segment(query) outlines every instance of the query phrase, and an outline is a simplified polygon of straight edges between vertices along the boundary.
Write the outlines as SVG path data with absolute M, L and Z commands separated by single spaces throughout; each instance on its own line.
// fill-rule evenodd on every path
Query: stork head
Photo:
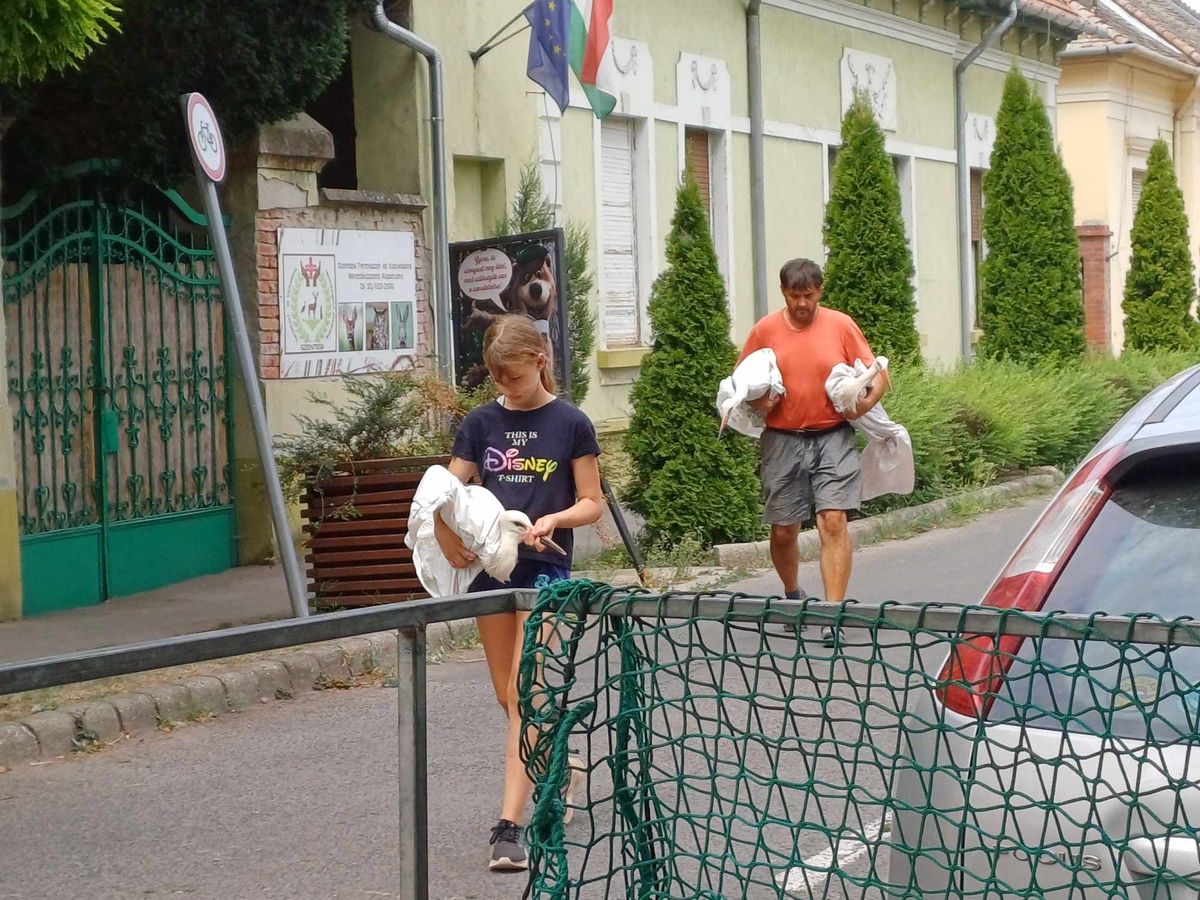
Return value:
M 510 510 L 502 513 L 498 520 L 500 541 L 497 551 L 484 561 L 483 569 L 499 582 L 507 582 L 516 566 L 519 547 L 526 532 L 532 527 L 532 523 L 526 514 L 518 510 Z

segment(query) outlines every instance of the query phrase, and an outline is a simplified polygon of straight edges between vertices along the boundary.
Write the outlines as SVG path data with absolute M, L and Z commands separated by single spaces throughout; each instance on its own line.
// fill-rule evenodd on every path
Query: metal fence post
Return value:
M 424 625 L 399 628 L 397 648 L 399 836 L 399 897 L 403 900 L 428 900 L 428 833 L 426 711 L 426 630 Z

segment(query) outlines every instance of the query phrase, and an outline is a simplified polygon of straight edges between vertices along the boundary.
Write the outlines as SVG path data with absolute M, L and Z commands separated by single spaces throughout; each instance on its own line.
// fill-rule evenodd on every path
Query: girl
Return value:
M 581 411 L 555 396 L 555 383 L 541 334 L 527 317 L 509 314 L 491 325 L 485 335 L 482 358 L 502 396 L 473 410 L 465 418 L 455 439 L 449 470 L 465 484 L 476 477 L 510 510 L 523 510 L 534 524 L 525 536 L 516 568 L 506 586 L 483 573 L 470 585 L 472 593 L 511 587 L 531 588 L 570 578 L 573 529 L 600 520 L 603 504 L 598 463 L 599 449 L 593 425 Z M 517 676 L 527 611 L 476 617 L 496 697 L 508 717 L 503 798 L 499 822 L 491 831 L 491 870 L 527 870 L 527 854 L 521 843 L 521 821 L 532 787 L 519 756 L 520 716 L 517 701 Z M 440 517 L 435 517 L 436 537 L 448 561 L 457 568 L 467 568 L 476 558 Z M 566 552 L 565 559 L 546 544 L 547 537 Z

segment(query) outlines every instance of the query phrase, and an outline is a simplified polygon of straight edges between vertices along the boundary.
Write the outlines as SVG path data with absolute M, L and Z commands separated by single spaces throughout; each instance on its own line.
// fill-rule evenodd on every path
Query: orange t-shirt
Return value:
M 786 318 L 786 310 L 781 310 L 758 321 L 751 330 L 739 361 L 758 349 L 768 347 L 774 350 L 786 394 L 766 418 L 767 427 L 790 430 L 831 428 L 846 420 L 834 408 L 825 391 L 825 382 L 833 366 L 839 363 L 853 364 L 859 358 L 866 366 L 874 362 L 874 357 L 863 334 L 853 319 L 839 311 L 819 306 L 812 324 L 803 330 L 796 330 Z

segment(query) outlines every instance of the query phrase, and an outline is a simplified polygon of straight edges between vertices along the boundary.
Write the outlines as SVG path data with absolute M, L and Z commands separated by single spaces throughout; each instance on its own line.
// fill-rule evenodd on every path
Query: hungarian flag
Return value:
M 602 119 L 611 114 L 616 105 L 616 86 L 619 82 L 619 75 L 610 49 L 611 23 L 613 0 L 569 0 L 571 5 L 568 44 L 570 66 L 583 88 L 595 116 Z

